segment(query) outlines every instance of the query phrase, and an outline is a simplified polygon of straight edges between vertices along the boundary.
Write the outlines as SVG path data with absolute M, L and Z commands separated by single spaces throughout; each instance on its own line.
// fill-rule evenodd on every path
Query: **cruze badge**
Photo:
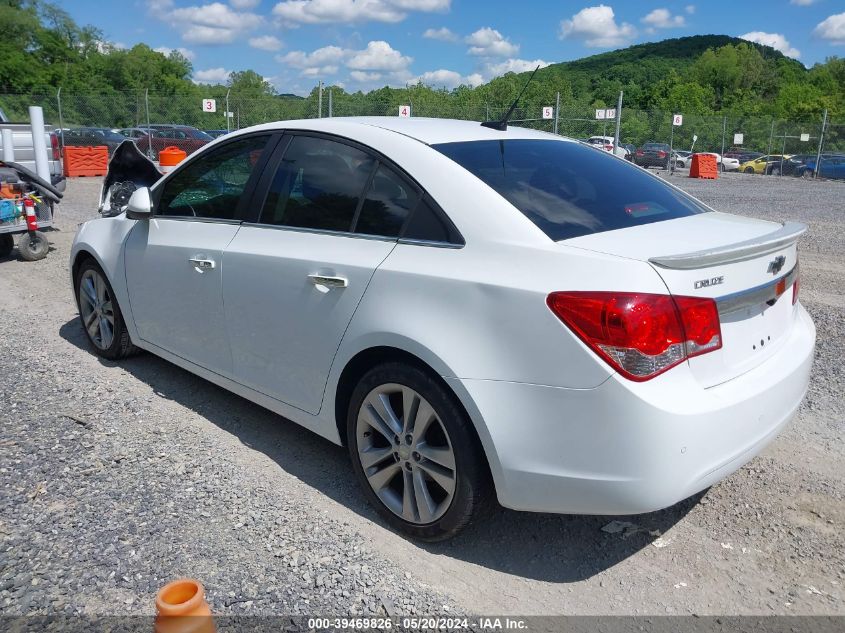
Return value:
M 768 272 L 773 274 L 777 274 L 784 266 L 786 259 L 783 255 L 777 257 L 769 263 L 767 271 Z
M 694 287 L 696 289 L 698 289 L 718 285 L 724 283 L 724 276 L 715 277 L 696 281 L 695 280 Z

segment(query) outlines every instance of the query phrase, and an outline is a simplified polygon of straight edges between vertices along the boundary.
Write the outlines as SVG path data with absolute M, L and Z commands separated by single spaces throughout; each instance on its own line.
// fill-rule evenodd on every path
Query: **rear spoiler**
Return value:
M 703 268 L 716 265 L 743 261 L 774 252 L 794 243 L 809 228 L 804 223 L 787 222 L 780 229 L 759 237 L 719 247 L 689 253 L 649 258 L 649 262 L 662 268 L 683 270 Z

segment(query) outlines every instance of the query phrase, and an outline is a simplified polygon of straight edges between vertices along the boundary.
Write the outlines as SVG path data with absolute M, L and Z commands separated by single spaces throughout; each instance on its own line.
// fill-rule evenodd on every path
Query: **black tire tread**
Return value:
M 35 236 L 43 248 L 35 250 L 30 247 L 30 238 L 29 233 L 22 234 L 18 241 L 18 251 L 21 258 L 26 261 L 31 262 L 37 261 L 45 258 L 49 251 L 49 241 L 46 235 L 40 231 L 35 231 Z
M 90 269 L 94 270 L 102 276 L 106 283 L 113 303 L 115 319 L 115 336 L 111 346 L 106 350 L 102 350 L 92 343 L 91 344 L 97 354 L 110 360 L 120 360 L 138 353 L 142 350 L 133 344 L 127 329 L 118 303 L 108 278 L 97 263 L 92 259 L 88 259 L 79 266 L 74 285 L 74 293 L 79 311 L 79 281 L 84 272 Z M 85 334 L 88 339 L 87 330 Z

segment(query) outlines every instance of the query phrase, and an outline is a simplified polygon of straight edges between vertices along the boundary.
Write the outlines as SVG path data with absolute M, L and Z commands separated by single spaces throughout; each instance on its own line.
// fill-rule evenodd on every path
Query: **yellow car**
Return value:
M 767 173 L 767 167 L 773 163 L 781 161 L 781 155 L 765 155 L 758 158 L 740 164 L 739 171 L 743 173 L 750 173 L 763 174 Z M 789 159 L 793 155 L 783 155 L 783 161 Z

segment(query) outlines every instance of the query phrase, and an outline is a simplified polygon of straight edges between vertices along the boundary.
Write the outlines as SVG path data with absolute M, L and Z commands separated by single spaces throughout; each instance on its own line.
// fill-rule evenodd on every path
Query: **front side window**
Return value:
M 376 165 L 375 159 L 359 149 L 327 139 L 304 136 L 295 136 L 285 152 L 272 181 L 260 219 L 261 223 L 314 229 L 338 231 L 351 231 L 360 199 Z
M 155 215 L 210 218 L 225 220 L 236 219 L 238 204 L 254 169 L 271 136 L 253 136 L 229 143 L 214 149 L 186 166 L 164 184 Z
M 705 207 L 689 196 L 669 186 L 635 166 L 603 152 L 598 152 L 580 143 L 552 140 L 515 139 L 500 141 L 476 141 L 439 144 L 433 147 L 463 167 L 493 189 L 520 211 L 554 241 L 687 216 L 707 211 Z

